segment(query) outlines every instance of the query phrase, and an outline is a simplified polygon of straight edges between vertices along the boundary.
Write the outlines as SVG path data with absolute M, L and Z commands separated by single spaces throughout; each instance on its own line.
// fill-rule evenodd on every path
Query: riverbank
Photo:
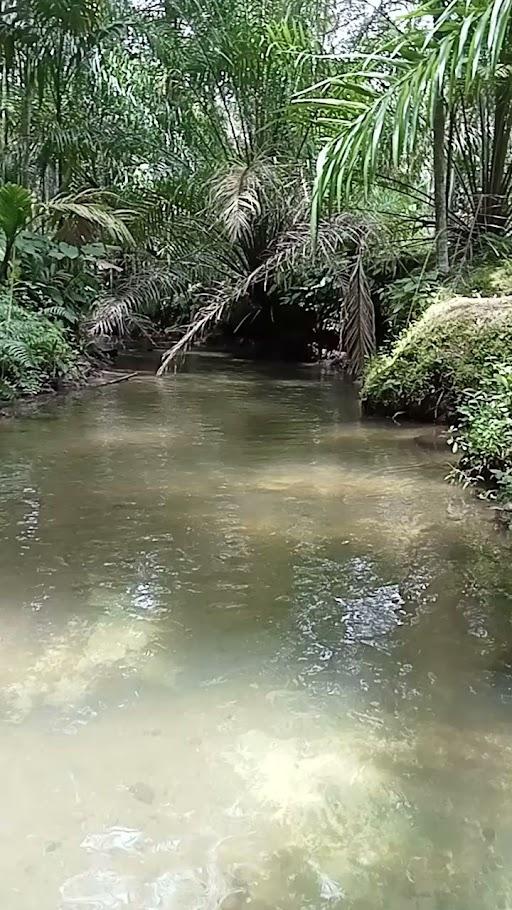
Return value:
M 63 380 L 56 389 L 39 393 L 30 397 L 20 397 L 8 402 L 0 402 L 0 419 L 9 419 L 29 416 L 45 406 L 59 399 L 63 401 L 68 398 L 76 397 L 90 391 L 129 380 L 137 375 L 137 371 L 115 370 L 110 370 L 91 367 L 91 371 L 80 380 Z
M 475 483 L 481 486 L 487 496 L 507 501 L 512 500 L 512 296 L 488 297 L 453 296 L 433 303 L 401 334 L 390 348 L 374 358 L 366 374 L 362 395 L 363 409 L 368 414 L 441 422 L 451 427 L 450 443 L 459 460 L 456 474 L 463 483 Z

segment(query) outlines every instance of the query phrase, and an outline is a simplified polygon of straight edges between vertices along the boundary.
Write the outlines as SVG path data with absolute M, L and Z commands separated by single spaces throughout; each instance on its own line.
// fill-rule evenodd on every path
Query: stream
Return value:
M 182 371 L 158 381 L 148 370 L 134 380 L 51 403 L 31 416 L 0 424 L 0 906 L 6 910 L 427 910 L 508 910 L 512 905 L 512 544 L 492 524 L 490 507 L 446 481 L 450 452 L 424 427 L 361 421 L 352 387 L 311 367 L 263 365 L 202 353 L 191 357 Z

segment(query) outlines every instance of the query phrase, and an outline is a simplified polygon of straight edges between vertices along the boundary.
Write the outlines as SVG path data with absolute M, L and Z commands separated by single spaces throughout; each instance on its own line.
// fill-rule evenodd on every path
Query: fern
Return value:
M 71 309 L 58 305 L 43 308 L 42 314 L 47 318 L 59 320 L 71 326 L 77 325 L 78 317 Z
M 16 339 L 6 337 L 0 341 L 0 362 L 5 365 L 10 369 L 17 368 L 24 370 L 29 370 L 37 366 L 37 362 L 26 343 Z
M 71 371 L 75 364 L 75 355 L 60 324 L 51 321 L 43 315 L 27 310 L 14 303 L 10 305 L 0 300 L 0 398 L 9 399 L 17 395 L 34 395 L 51 385 L 57 377 Z

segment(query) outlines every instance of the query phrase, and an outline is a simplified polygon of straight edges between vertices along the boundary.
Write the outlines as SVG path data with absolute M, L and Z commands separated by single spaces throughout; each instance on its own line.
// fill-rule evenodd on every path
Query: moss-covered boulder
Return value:
M 404 332 L 390 351 L 375 358 L 369 368 L 363 388 L 363 402 L 366 413 L 389 415 L 400 413 L 416 418 L 432 420 L 447 419 L 457 414 L 458 405 L 468 389 L 477 389 L 496 363 L 512 365 L 512 296 L 482 298 L 456 297 L 431 305 L 420 318 Z
M 457 267 L 451 275 L 442 281 L 435 272 L 422 269 L 392 281 L 378 291 L 382 338 L 393 339 L 414 321 L 420 317 L 432 304 L 449 301 L 457 297 L 477 297 L 481 298 L 512 295 L 512 258 L 503 257 L 499 259 L 475 261 L 468 265 Z

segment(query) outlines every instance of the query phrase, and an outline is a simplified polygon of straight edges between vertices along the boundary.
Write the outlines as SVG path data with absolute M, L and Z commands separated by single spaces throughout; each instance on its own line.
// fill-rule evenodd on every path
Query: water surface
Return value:
M 446 484 L 447 454 L 431 447 L 423 429 L 361 422 L 351 388 L 307 368 L 274 368 L 200 355 L 179 375 L 157 380 L 151 375 L 54 404 L 30 418 L 3 423 L 0 428 L 0 806 L 1 906 L 7 910 L 234 910 L 417 910 L 493 910 L 512 906 L 512 584 L 510 544 L 492 527 L 489 510 L 465 492 Z

